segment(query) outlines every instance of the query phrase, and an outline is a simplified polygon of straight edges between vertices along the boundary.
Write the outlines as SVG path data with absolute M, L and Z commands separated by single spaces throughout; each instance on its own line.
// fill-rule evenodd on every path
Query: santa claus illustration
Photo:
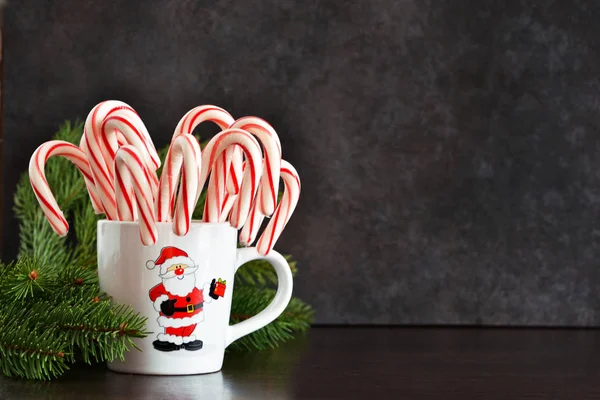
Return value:
M 159 276 L 163 281 L 150 289 L 149 296 L 159 314 L 158 325 L 164 328 L 164 333 L 158 333 L 157 338 L 153 343 L 155 349 L 166 352 L 184 349 L 190 351 L 202 349 L 203 342 L 197 339 L 194 333 L 197 324 L 205 319 L 203 309 L 205 304 L 220 297 L 214 294 L 215 286 L 215 278 L 211 284 L 205 284 L 203 290 L 196 288 L 196 272 L 198 267 L 186 252 L 176 247 L 164 247 L 156 260 L 151 260 L 146 263 L 147 268 L 152 269 L 159 266 Z

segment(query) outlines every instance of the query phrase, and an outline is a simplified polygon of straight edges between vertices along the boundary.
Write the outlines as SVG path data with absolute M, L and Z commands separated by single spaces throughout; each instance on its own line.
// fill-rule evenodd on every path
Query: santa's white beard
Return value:
M 179 279 L 178 275 L 172 278 L 163 279 L 163 284 L 166 290 L 170 293 L 176 296 L 182 297 L 187 295 L 192 292 L 195 286 L 195 274 L 193 273 L 191 274 L 183 275 L 183 279 Z

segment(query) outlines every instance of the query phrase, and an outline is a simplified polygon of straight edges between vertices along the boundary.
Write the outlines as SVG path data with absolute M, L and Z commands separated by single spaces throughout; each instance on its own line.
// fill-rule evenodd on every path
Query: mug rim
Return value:
M 196 226 L 226 226 L 231 227 L 232 229 L 236 229 L 227 222 L 206 222 L 199 220 L 191 220 L 191 226 L 195 225 Z M 99 225 L 100 223 L 110 225 L 124 225 L 122 226 L 131 225 L 139 225 L 139 221 L 123 221 L 104 219 L 102 219 L 97 221 Z M 157 220 L 156 224 L 157 226 L 164 225 L 172 225 L 174 221 L 162 222 L 158 222 Z

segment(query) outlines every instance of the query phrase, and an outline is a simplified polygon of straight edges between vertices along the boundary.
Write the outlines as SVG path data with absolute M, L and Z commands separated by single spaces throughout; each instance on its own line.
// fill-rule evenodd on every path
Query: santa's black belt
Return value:
M 194 305 L 190 304 L 189 304 L 185 307 L 175 307 L 173 308 L 174 312 L 183 312 L 192 313 L 198 309 L 202 308 L 203 306 L 203 302 Z

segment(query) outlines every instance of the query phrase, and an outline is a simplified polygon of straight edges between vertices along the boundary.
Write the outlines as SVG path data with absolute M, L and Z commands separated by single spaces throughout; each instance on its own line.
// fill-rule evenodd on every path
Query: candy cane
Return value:
M 259 190 L 258 196 L 261 201 L 260 205 L 262 214 L 269 216 L 273 213 L 276 205 L 281 157 L 281 145 L 277 134 L 270 124 L 258 117 L 244 117 L 233 123 L 232 127 L 246 130 L 254 134 L 263 145 L 265 157 L 263 170 L 265 171 L 261 179 L 261 187 L 268 187 L 268 190 Z M 217 197 L 208 201 L 209 195 L 205 204 L 205 216 L 209 203 L 214 202 L 223 204 L 219 220 L 222 221 L 226 220 L 231 209 L 235 204 L 241 172 L 241 165 L 242 161 L 241 152 L 232 153 L 232 159 L 230 173 L 227 177 L 220 172 L 228 166 L 223 162 L 219 161 L 219 173 L 210 177 L 209 187 L 216 185 L 211 194 Z M 224 179 L 227 183 L 227 193 L 223 193 Z
M 280 202 L 276 210 L 257 243 L 257 251 L 263 255 L 267 255 L 274 246 L 277 241 L 295 209 L 299 198 L 301 187 L 300 180 L 297 172 L 291 164 L 283 160 L 281 164 L 281 177 L 284 182 L 285 188 Z M 255 236 L 262 221 L 262 217 L 257 211 L 254 215 L 257 220 L 253 220 L 251 215 L 248 232 L 252 233 L 245 237 L 243 229 L 239 240 L 248 245 L 253 242 L 252 232 Z
M 87 190 L 90 197 L 93 209 L 95 214 L 104 214 L 104 209 L 102 203 L 97 193 L 95 184 L 91 181 L 85 180 Z M 87 154 L 87 147 L 84 135 L 81 136 L 80 143 L 80 148 L 84 154 Z M 91 175 L 91 169 L 90 172 Z
M 260 210 L 259 203 L 261 193 L 264 188 L 261 181 L 259 185 L 256 198 L 255 198 L 247 220 L 242 229 L 239 236 L 240 243 L 246 246 L 250 246 L 255 240 L 261 225 L 265 217 Z M 283 168 L 289 165 L 288 161 L 282 160 L 282 165 L 281 170 L 285 169 L 289 171 L 289 168 Z M 286 184 L 284 180 L 284 185 Z
M 103 206 L 99 199 L 97 195 L 92 194 L 91 190 L 88 186 L 88 192 L 92 200 L 93 207 L 96 214 L 100 214 L 105 213 Z M 115 152 L 117 147 L 120 147 L 127 144 L 127 140 L 120 131 L 116 131 L 117 146 L 115 146 Z M 84 133 L 80 140 L 80 147 L 84 153 L 88 154 L 87 143 L 86 137 Z M 135 208 L 134 211 L 134 219 L 138 218 L 137 217 L 137 213 Z M 93 189 L 94 193 L 96 192 L 95 186 Z
M 234 146 L 231 151 L 231 159 L 230 170 L 226 184 L 228 193 L 234 195 L 239 193 L 239 187 L 243 172 L 242 168 L 243 162 L 243 154 L 241 150 L 238 146 Z
M 117 220 L 115 193 L 112 170 L 112 159 L 111 152 L 116 147 L 116 143 L 111 144 L 110 148 L 102 145 L 101 131 L 103 122 L 107 116 L 121 109 L 133 109 L 125 103 L 118 101 L 104 101 L 95 106 L 88 115 L 85 122 L 81 148 L 86 152 L 96 187 L 96 191 L 101 201 L 104 212 L 108 219 Z
M 118 147 L 127 144 L 133 144 L 140 149 L 145 150 L 144 158 L 149 160 L 148 164 L 153 166 L 157 170 L 160 166 L 160 159 L 144 123 L 134 109 L 126 103 L 111 100 L 100 103 L 99 106 L 106 107 L 111 107 L 107 114 L 98 113 L 94 122 L 96 128 L 100 127 L 100 131 L 94 132 L 100 136 L 100 151 L 108 167 L 112 168 L 114 164 L 114 157 Z M 128 132 L 123 132 L 124 128 Z
M 194 136 L 187 134 L 181 134 L 176 138 L 171 146 L 171 151 L 172 155 L 170 163 L 172 172 L 172 178 L 176 183 L 181 172 L 181 181 L 177 198 L 173 228 L 174 233 L 180 236 L 186 235 L 189 230 L 193 212 L 197 202 L 197 194 L 201 189 L 199 182 L 202 163 L 201 162 L 201 151 L 200 146 Z M 161 180 L 161 191 L 169 191 L 169 180 Z M 169 193 L 169 197 L 174 197 L 174 194 Z M 177 185 L 172 185 L 174 191 Z
M 274 212 L 277 202 L 277 197 L 281 164 L 281 145 L 277 134 L 273 127 L 265 121 L 256 117 L 243 117 L 234 122 L 231 128 L 237 128 L 245 130 L 251 133 L 257 137 L 262 145 L 264 150 L 264 173 L 261 179 L 261 184 L 263 188 L 260 203 L 260 210 L 264 215 L 269 216 Z
M 233 207 L 231 225 L 238 229 L 242 226 L 245 221 L 258 186 L 258 180 L 262 173 L 261 154 L 260 146 L 254 137 L 245 130 L 237 129 L 228 129 L 221 132 L 211 139 L 202 153 L 202 161 L 201 178 L 199 182 L 201 188 L 205 183 L 209 173 L 219 174 L 225 172 L 215 167 L 215 163 L 226 149 L 237 144 L 245 154 L 247 163 L 241 183 L 239 194 Z M 217 197 L 215 191 L 219 189 L 214 185 L 208 185 L 206 212 L 203 216 L 203 220 L 207 222 L 218 222 L 222 204 L 216 201 Z
M 127 140 L 121 132 L 117 131 L 116 134 L 117 143 L 117 147 L 119 147 L 123 146 L 127 144 Z M 137 208 L 133 207 L 133 219 L 134 221 L 138 219 Z M 131 188 L 130 192 L 131 192 L 129 196 L 131 197 L 135 196 L 133 188 Z M 155 193 L 152 194 L 155 195 Z
M 197 125 L 203 122 L 210 121 L 215 123 L 222 129 L 228 128 L 234 121 L 233 117 L 226 111 L 222 108 L 210 105 L 203 105 L 190 110 L 179 122 L 173 134 L 172 143 L 179 136 L 185 133 L 191 134 Z M 174 204 L 174 196 L 176 181 L 173 177 L 173 167 L 171 161 L 172 156 L 170 148 L 167 154 L 160 179 L 157 206 L 157 217 L 159 221 L 170 221 Z M 196 202 L 200 194 L 200 190 L 197 195 Z
M 112 146 L 112 142 L 118 142 L 121 134 L 127 143 L 136 147 L 142 156 L 149 173 L 150 180 L 153 196 L 156 196 L 159 182 L 156 171 L 160 166 L 160 159 L 157 154 L 151 141 L 148 141 L 149 136 L 145 133 L 145 126 L 133 109 L 129 109 L 124 108 L 115 111 L 105 118 L 101 126 L 102 149 L 110 169 L 113 164 L 114 157 L 116 152 Z M 120 135 L 116 135 L 118 131 Z
M 107 159 L 112 161 L 116 152 L 114 148 L 111 144 L 111 138 L 117 143 L 125 141 L 125 142 L 138 148 L 146 161 L 147 165 L 151 166 L 155 169 L 159 168 L 161 164 L 160 159 L 154 148 L 151 140 L 149 140 L 145 131 L 145 126 L 135 111 L 129 107 L 112 111 L 102 122 L 101 128 L 102 148 L 103 152 L 108 155 Z
M 67 159 L 76 166 L 83 175 L 86 185 L 92 197 L 92 203 L 100 201 L 94 189 L 94 181 L 87 158 L 84 152 L 75 145 L 64 141 L 53 140 L 45 143 L 38 147 L 31 157 L 28 170 L 31 185 L 38 201 L 53 230 L 61 237 L 66 235 L 69 229 L 69 226 L 50 188 L 45 176 L 44 167 L 49 158 L 53 156 L 61 156 Z
M 119 148 L 115 156 L 114 179 L 116 183 L 116 197 L 118 216 L 121 221 L 133 221 L 133 200 L 130 189 L 133 188 L 134 193 L 139 216 L 140 216 L 139 229 L 141 241 L 145 245 L 151 245 L 156 243 L 157 234 L 156 219 L 153 204 L 151 184 L 148 169 L 140 151 L 134 145 L 126 145 Z
M 127 144 L 127 140 L 126 139 L 121 132 L 117 132 L 117 143 L 119 147 L 120 147 Z
M 229 217 L 229 215 L 237 198 L 237 195 L 226 193 L 224 197 L 222 208 L 220 214 L 219 222 L 225 222 Z M 261 196 L 260 195 L 260 186 L 257 191 L 257 195 Z
M 239 192 L 240 184 L 243 174 L 243 165 L 246 165 L 243 161 L 243 153 L 239 146 L 233 146 L 228 149 L 225 157 L 229 162 L 229 155 L 231 155 L 230 161 L 229 174 L 220 173 L 227 167 L 227 162 L 218 162 L 219 176 L 223 176 L 222 180 L 218 181 L 211 176 L 209 185 L 217 185 L 216 190 L 217 196 L 223 195 L 223 199 L 217 198 L 216 201 L 223 204 L 221 212 L 221 216 L 219 222 L 224 222 L 230 212 Z M 222 189 L 223 181 L 225 181 L 227 191 L 226 192 Z M 206 211 L 206 202 L 205 204 L 205 213 Z
M 234 194 L 227 192 L 224 196 L 222 203 L 222 207 L 219 222 L 225 222 L 229 217 L 229 215 L 237 197 L 237 194 Z M 241 181 L 243 173 L 246 167 L 247 163 L 245 161 L 240 162 L 239 171 L 233 170 L 234 164 L 232 161 L 232 170 L 230 176 L 231 179 L 235 176 L 239 176 L 238 181 L 238 186 Z M 257 197 L 261 199 L 261 186 L 259 182 L 259 186 L 257 190 Z
M 135 115 L 134 121 L 138 121 L 138 128 L 141 132 L 144 138 L 145 144 L 146 144 L 151 158 L 156 169 L 160 168 L 161 161 L 157 151 L 152 140 L 148 131 L 145 125 L 135 110 L 131 109 L 131 110 Z M 116 139 L 120 142 L 119 134 Z
M 236 145 L 232 145 L 226 149 L 222 156 L 218 159 L 211 174 L 208 187 L 213 189 L 207 190 L 207 200 L 204 205 L 204 215 L 208 215 L 208 204 L 219 204 L 232 203 L 236 199 L 239 192 L 239 185 L 242 179 L 242 172 L 240 166 L 243 161 L 243 151 Z M 219 215 L 223 215 L 221 210 L 219 210 Z M 225 173 L 229 170 L 229 174 Z M 223 219 L 220 216 L 219 220 Z M 209 190 L 210 196 L 208 194 Z

